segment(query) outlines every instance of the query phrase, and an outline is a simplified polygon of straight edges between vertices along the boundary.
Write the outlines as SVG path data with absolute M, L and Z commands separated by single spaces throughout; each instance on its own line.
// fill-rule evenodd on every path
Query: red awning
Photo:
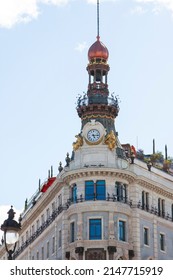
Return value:
M 41 189 L 41 192 L 45 193 L 47 190 L 53 183 L 56 179 L 56 177 L 52 177 L 48 179 L 43 185 Z

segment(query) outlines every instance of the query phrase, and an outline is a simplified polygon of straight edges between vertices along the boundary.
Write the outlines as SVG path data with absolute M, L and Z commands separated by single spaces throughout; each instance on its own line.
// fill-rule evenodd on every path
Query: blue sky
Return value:
M 43 181 L 47 178 L 48 170 L 53 164 L 55 176 L 57 175 L 59 162 L 64 162 L 67 152 L 71 153 L 75 135 L 80 132 L 80 120 L 75 109 L 76 97 L 80 94 L 87 91 L 88 77 L 86 69 L 88 48 L 96 39 L 96 5 L 96 0 L 8 0 L 0 0 L 0 125 L 1 129 L 0 146 L 0 168 L 1 172 L 0 221 L 7 215 L 5 206 L 13 204 L 17 209 L 23 209 L 25 199 L 31 197 L 38 187 L 39 177 Z M 173 0 L 105 0 L 100 3 L 100 30 L 101 40 L 107 47 L 110 53 L 109 62 L 111 69 L 109 75 L 109 85 L 110 93 L 115 92 L 120 98 L 120 112 L 115 124 L 121 143 L 129 143 L 137 148 L 142 148 L 145 153 L 152 153 L 152 141 L 155 137 L 156 145 L 156 150 L 164 152 L 164 145 L 168 145 L 168 155 L 173 156 L 172 126 L 173 80 Z

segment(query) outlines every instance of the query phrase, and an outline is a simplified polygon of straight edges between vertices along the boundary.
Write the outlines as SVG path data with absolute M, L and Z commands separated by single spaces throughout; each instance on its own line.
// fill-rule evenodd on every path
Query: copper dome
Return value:
M 90 60 L 94 58 L 102 58 L 106 60 L 107 60 L 109 56 L 109 52 L 105 45 L 101 42 L 100 43 L 100 38 L 101 37 L 97 36 L 97 41 L 89 48 L 88 55 L 88 59 Z

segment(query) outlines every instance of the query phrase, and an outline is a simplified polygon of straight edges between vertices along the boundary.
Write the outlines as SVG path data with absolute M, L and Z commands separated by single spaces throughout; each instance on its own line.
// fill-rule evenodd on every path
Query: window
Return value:
M 100 180 L 96 182 L 96 198 L 99 200 L 104 200 L 106 199 L 105 194 L 105 182 L 104 180 Z
M 77 188 L 76 184 L 74 184 L 71 189 L 71 196 L 72 202 L 76 203 L 77 201 Z
M 73 221 L 70 225 L 70 242 L 74 242 L 75 240 L 75 224 Z
M 42 247 L 41 250 L 42 260 L 44 260 L 44 247 Z
M 39 260 L 39 251 L 37 251 L 36 258 L 37 256 L 37 260 Z
M 85 200 L 94 200 L 94 182 L 92 181 L 86 181 L 85 184 Z
M 144 227 L 144 233 L 143 231 L 144 235 L 144 245 L 149 245 L 149 229 Z
M 119 220 L 119 240 L 121 241 L 125 241 L 125 228 L 126 224 L 125 221 Z
M 144 191 L 142 191 L 142 209 L 144 209 L 148 210 L 149 208 L 149 193 Z
M 52 242 L 52 254 L 56 253 L 55 252 L 55 237 L 53 235 Z
M 62 204 L 62 197 L 61 193 L 58 197 L 58 206 L 61 206 Z
M 117 201 L 122 201 L 126 202 L 127 200 L 127 188 L 126 184 L 120 183 L 121 182 L 117 182 L 116 181 L 115 186 Z
M 47 258 L 49 258 L 49 242 L 47 242 Z
M 85 184 L 85 199 L 88 200 L 95 200 L 93 199 L 101 200 L 105 200 L 106 198 L 105 191 L 106 193 L 105 182 L 104 180 L 99 180 L 95 183 L 92 181 L 86 181 Z
M 160 250 L 165 251 L 165 235 L 161 233 L 160 234 Z
M 40 225 L 39 220 L 37 220 L 36 225 L 37 230 L 38 230 Z
M 162 206 L 162 214 L 161 212 L 163 218 L 164 216 L 165 218 L 165 200 L 163 199 L 161 200 Z
M 62 245 L 62 234 L 61 230 L 59 230 L 59 234 L 58 247 L 60 248 Z
M 22 246 L 24 243 L 24 236 L 22 236 L 21 240 Z
M 52 205 L 52 214 L 55 210 L 55 202 L 53 202 Z
M 47 220 L 48 220 L 50 216 L 50 212 L 49 207 L 46 211 L 46 216 Z
M 28 231 L 26 231 L 26 241 L 28 240 L 29 234 L 28 236 Z
M 102 219 L 90 219 L 89 222 L 89 239 L 92 240 L 101 240 L 102 238 L 101 220 Z
M 35 228 L 33 224 L 32 227 L 32 236 L 35 232 Z
M 42 226 L 44 223 L 45 219 L 44 218 L 44 214 L 42 214 L 41 216 L 41 220 Z
M 160 198 L 158 198 L 158 215 L 164 217 L 165 217 L 165 200 Z

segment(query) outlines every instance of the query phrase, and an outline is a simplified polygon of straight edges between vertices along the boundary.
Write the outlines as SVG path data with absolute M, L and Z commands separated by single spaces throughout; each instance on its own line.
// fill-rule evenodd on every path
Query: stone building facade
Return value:
M 100 259 L 104 260 L 129 259 L 139 260 L 144 259 L 173 259 L 173 177 L 166 172 L 150 166 L 135 157 L 136 153 L 134 147 L 129 145 L 123 146 L 118 137 L 115 126 L 115 121 L 119 111 L 118 97 L 109 94 L 108 85 L 108 76 L 109 68 L 108 61 L 109 53 L 107 47 L 101 42 L 98 34 L 96 42 L 89 48 L 87 70 L 89 78 L 87 94 L 79 97 L 77 105 L 77 112 L 81 120 L 81 129 L 74 142 L 71 158 L 67 153 L 66 166 L 62 167 L 60 162 L 59 173 L 55 178 L 51 173 L 45 184 L 41 185 L 30 201 L 26 205 L 25 210 L 22 215 L 22 229 L 20 233 L 20 237 L 15 254 L 15 260 L 31 260 L 40 259 L 59 260 L 66 259 L 71 260 Z M 0 248 L 0 259 L 7 259 L 4 243 Z

